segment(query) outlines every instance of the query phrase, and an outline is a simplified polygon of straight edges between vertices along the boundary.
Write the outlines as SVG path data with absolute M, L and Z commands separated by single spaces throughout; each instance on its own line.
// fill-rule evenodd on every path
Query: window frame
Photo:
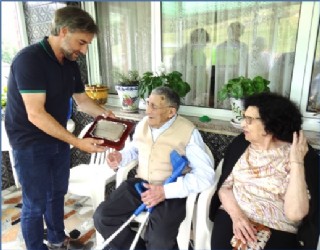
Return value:
M 306 108 L 310 83 L 312 66 L 313 62 L 318 28 L 320 22 L 316 23 L 320 16 L 319 11 L 320 4 L 317 2 L 301 2 L 301 8 L 297 38 L 295 60 L 291 85 L 290 99 L 297 104 L 303 116 L 303 129 L 320 132 L 320 128 L 319 124 L 320 118 L 314 116 L 312 112 L 305 112 Z M 162 41 L 161 35 L 162 31 L 161 26 L 161 2 L 157 1 L 158 2 L 151 2 L 152 38 L 152 70 L 155 71 L 162 61 L 162 49 L 161 45 Z M 229 121 L 232 117 L 232 113 L 230 110 L 209 108 L 190 106 L 181 106 L 179 112 L 181 115 L 196 116 L 196 117 L 205 115 L 218 120 Z M 88 60 L 89 80 L 92 81 L 91 78 L 93 74 L 99 75 L 99 73 L 92 73 L 94 72 L 98 72 L 99 66 L 95 65 L 99 62 L 98 55 L 97 43 L 93 43 L 89 48 L 88 55 Z M 120 101 L 117 95 L 108 94 L 108 103 L 112 106 L 121 106 Z M 83 5 L 86 10 L 95 17 L 94 6 L 94 2 L 87 2 Z M 310 27 L 310 29 L 306 29 L 305 27 Z
M 307 130 L 319 130 L 320 115 L 319 114 L 315 116 L 315 112 L 311 112 L 307 111 L 308 100 L 309 96 L 309 92 L 311 81 L 313 64 L 315 59 L 316 52 L 317 40 L 318 36 L 320 36 L 319 28 L 320 22 L 320 3 L 315 1 L 312 18 L 310 26 L 311 26 L 310 31 L 309 41 L 307 49 L 307 55 L 305 68 L 303 78 L 302 80 L 303 86 L 301 98 L 300 109 L 303 116 L 304 120 L 303 128 Z
M 17 6 L 18 18 L 19 23 L 20 23 L 19 27 L 21 36 L 22 46 L 23 47 L 27 46 L 29 44 L 28 40 L 26 24 L 25 21 L 25 17 L 23 7 L 23 2 L 19 2 L 21 1 L 17 2 L 16 1 Z
M 93 39 L 90 45 L 89 45 L 86 57 L 87 68 L 88 76 L 88 82 L 92 83 L 100 83 L 102 78 L 100 72 L 100 64 L 99 60 L 98 39 L 94 38 L 96 39 Z M 95 22 L 96 22 L 96 15 L 95 6 L 94 2 L 90 1 L 91 2 L 81 2 L 81 7 L 85 10 L 91 15 Z
M 12 3 L 16 5 L 18 21 L 18 27 L 21 40 L 21 47 L 20 49 L 29 45 L 26 26 L 25 20 L 25 16 L 23 6 L 23 2 L 21 1 L 17 1 L 19 2 L 14 2 Z M 1 3 L 1 11 L 3 11 L 2 8 L 3 8 L 2 1 Z

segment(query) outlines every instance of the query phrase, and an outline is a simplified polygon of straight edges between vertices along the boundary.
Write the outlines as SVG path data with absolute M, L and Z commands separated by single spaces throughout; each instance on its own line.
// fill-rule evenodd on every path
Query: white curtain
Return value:
M 289 96 L 293 68 L 300 7 L 300 2 L 238 2 L 162 2 L 162 36 L 163 60 L 166 66 L 173 70 L 178 70 L 183 74 L 184 78 L 191 86 L 191 91 L 184 100 L 186 105 L 202 106 L 220 108 L 229 108 L 228 102 L 217 102 L 217 92 L 228 80 L 240 76 L 252 77 L 260 75 L 270 80 L 270 90 Z
M 125 73 L 131 70 L 137 70 L 141 74 L 144 72 L 151 70 L 151 8 L 149 2 L 128 2 L 117 1 L 113 2 L 96 2 L 97 20 L 100 31 L 98 38 L 99 53 L 101 73 L 102 80 L 108 84 L 111 93 L 115 93 L 114 85 L 118 83 L 113 78 L 113 72 L 118 71 Z

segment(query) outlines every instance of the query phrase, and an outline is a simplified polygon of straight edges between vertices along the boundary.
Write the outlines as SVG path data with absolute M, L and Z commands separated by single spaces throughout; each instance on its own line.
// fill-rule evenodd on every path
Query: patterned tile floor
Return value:
M 66 233 L 69 233 L 75 229 L 79 230 L 81 234 L 78 238 L 70 243 L 70 248 L 75 250 L 76 249 L 83 250 L 94 249 L 96 244 L 95 235 L 95 231 L 92 218 L 93 210 L 88 197 L 67 194 L 65 198 L 65 221 Z M 2 205 L 1 250 L 26 250 L 20 227 L 21 198 L 21 190 L 16 188 L 17 187 L 13 186 L 2 191 Z

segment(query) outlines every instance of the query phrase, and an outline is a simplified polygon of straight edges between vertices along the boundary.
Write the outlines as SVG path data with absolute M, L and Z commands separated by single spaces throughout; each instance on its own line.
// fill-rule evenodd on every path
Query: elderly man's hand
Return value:
M 111 152 L 107 155 L 106 159 L 107 163 L 111 169 L 112 168 L 113 170 L 117 170 L 119 166 L 119 164 L 122 160 L 122 156 L 120 152 L 118 151 L 114 151 L 112 152 Z
M 149 208 L 155 206 L 161 202 L 165 200 L 165 195 L 163 185 L 155 185 L 144 183 L 143 185 L 147 190 L 141 194 L 141 198 L 144 204 Z

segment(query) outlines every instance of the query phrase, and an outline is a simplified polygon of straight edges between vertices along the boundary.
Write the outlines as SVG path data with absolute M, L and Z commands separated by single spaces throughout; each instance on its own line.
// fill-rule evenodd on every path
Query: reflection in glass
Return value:
M 317 39 L 316 48 L 313 65 L 311 80 L 310 88 L 309 92 L 308 103 L 307 111 L 309 112 L 313 112 L 320 113 L 320 25 L 319 27 Z
M 162 22 L 162 42 L 163 62 L 168 70 L 178 70 L 183 74 L 184 80 L 191 85 L 191 91 L 186 97 L 184 101 L 186 105 L 222 108 L 230 108 L 229 104 L 218 102 L 217 97 L 217 91 L 230 79 L 240 76 L 244 76 L 252 78 L 259 75 L 270 80 L 270 87 L 272 91 L 288 96 L 290 92 L 295 53 L 301 2 L 211 2 L 178 2 L 164 1 L 161 6 Z M 194 32 L 200 30 L 204 32 L 198 32 L 198 44 L 190 38 Z M 201 39 L 202 33 L 208 34 L 209 39 Z

